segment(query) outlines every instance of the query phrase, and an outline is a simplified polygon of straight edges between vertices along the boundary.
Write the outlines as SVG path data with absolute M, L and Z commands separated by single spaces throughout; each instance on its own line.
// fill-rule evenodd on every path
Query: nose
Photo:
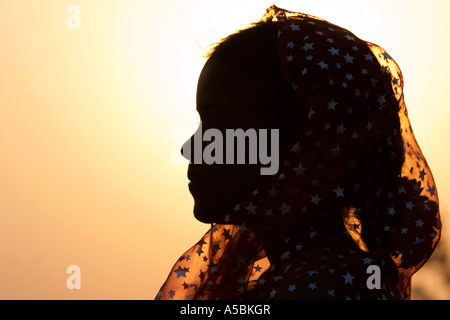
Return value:
M 192 154 L 191 150 L 192 150 L 191 144 L 193 137 L 192 135 L 182 146 L 180 151 L 182 156 L 186 159 L 190 161 L 191 164 L 192 162 Z
M 203 151 L 202 140 L 203 128 L 202 130 L 202 125 L 200 122 L 200 124 L 196 131 L 182 146 L 181 151 L 181 155 L 186 159 L 190 161 L 190 165 L 192 163 L 201 163 L 201 155 Z

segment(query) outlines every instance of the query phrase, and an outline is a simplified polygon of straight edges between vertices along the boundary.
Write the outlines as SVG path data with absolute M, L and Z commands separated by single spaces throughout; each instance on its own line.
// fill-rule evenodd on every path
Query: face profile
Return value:
M 190 162 L 188 170 L 189 189 L 194 199 L 194 215 L 199 221 L 212 224 L 210 230 L 178 259 L 155 299 L 210 300 L 278 300 L 348 300 L 397 300 L 410 299 L 412 277 L 428 260 L 439 242 L 441 229 L 438 198 L 432 173 L 411 129 L 403 93 L 403 78 L 400 68 L 391 56 L 378 45 L 362 40 L 348 30 L 316 17 L 271 6 L 260 21 L 223 39 L 212 51 L 199 77 L 197 92 L 197 110 L 202 121 L 199 129 L 183 146 L 182 153 Z M 279 132 L 279 143 L 276 174 L 267 175 L 260 174 L 269 162 L 256 162 L 255 158 L 269 155 L 275 140 L 268 139 L 267 153 L 261 152 L 260 140 L 248 137 L 243 158 L 239 161 L 239 144 L 227 149 L 227 132 Z M 382 275 L 368 278 L 368 269 Z
M 282 131 L 288 124 L 280 123 L 277 128 L 272 128 L 271 121 L 261 110 L 271 108 L 270 102 L 276 98 L 267 99 L 267 95 L 275 95 L 270 85 L 270 79 L 262 79 L 249 71 L 235 66 L 225 61 L 211 57 L 204 66 L 198 81 L 197 98 L 197 110 L 201 119 L 200 130 L 216 129 L 223 133 L 224 138 L 229 136 L 226 131 L 237 130 L 257 132 L 262 129 L 270 132 L 263 137 L 256 137 L 253 144 L 249 139 L 237 141 L 244 142 L 244 152 L 240 152 L 238 147 L 234 146 L 232 154 L 233 165 L 228 163 L 218 164 L 195 163 L 195 147 L 189 146 L 193 151 L 188 157 L 182 149 L 182 155 L 191 161 L 188 171 L 189 189 L 195 201 L 194 208 L 194 214 L 197 219 L 206 223 L 215 222 L 226 210 L 231 208 L 238 200 L 246 194 L 254 191 L 259 184 L 277 172 L 272 170 L 268 174 L 264 174 L 264 169 L 267 165 L 274 166 L 278 169 L 279 153 L 279 141 L 278 130 Z M 265 166 L 260 162 L 256 163 L 250 158 L 261 154 L 262 147 L 267 142 L 268 146 L 263 154 L 267 160 Z M 228 159 L 227 152 L 228 148 L 224 148 L 222 159 Z M 226 139 L 223 144 L 233 144 L 232 139 Z M 192 137 L 183 146 L 187 149 L 186 144 L 193 144 Z M 243 153 L 245 156 L 242 162 L 237 157 Z
M 266 120 L 259 114 L 257 106 L 262 102 L 243 98 L 250 97 L 247 93 L 253 92 L 253 96 L 258 97 L 258 88 L 252 85 L 256 80 L 249 74 L 244 73 L 230 65 L 219 61 L 211 60 L 204 67 L 199 79 L 197 94 L 197 110 L 200 116 L 203 131 L 213 127 L 220 130 L 235 128 L 247 129 L 252 128 L 267 128 Z M 190 164 L 188 169 L 189 189 L 195 199 L 194 215 L 202 222 L 214 222 L 241 197 L 256 187 L 264 177 L 260 176 L 258 166 L 249 164 L 235 165 L 225 165 Z M 229 92 L 235 92 L 231 96 Z

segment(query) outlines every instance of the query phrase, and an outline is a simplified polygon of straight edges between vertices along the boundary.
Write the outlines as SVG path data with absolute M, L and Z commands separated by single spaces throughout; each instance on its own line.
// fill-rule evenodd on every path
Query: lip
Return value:
M 197 180 L 191 180 L 188 184 L 191 188 L 191 186 L 195 187 L 203 184 L 203 181 Z
M 187 175 L 188 180 L 190 180 L 192 182 L 200 182 L 204 180 L 203 178 L 196 173 L 195 173 L 190 170 L 188 170 Z
M 190 190 L 191 194 L 198 194 L 201 189 L 203 189 L 204 183 L 201 181 L 197 180 L 193 180 L 188 183 L 189 192 Z

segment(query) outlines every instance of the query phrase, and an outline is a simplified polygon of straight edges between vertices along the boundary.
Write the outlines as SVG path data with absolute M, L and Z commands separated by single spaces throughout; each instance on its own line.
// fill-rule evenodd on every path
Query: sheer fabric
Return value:
M 409 121 L 403 94 L 403 79 L 400 69 L 391 56 L 379 46 L 362 40 L 347 30 L 316 17 L 271 6 L 262 19 L 276 22 L 279 30 L 277 44 L 279 60 L 288 83 L 298 93 L 299 107 L 306 109 L 307 119 L 299 122 L 299 133 L 287 157 L 283 160 L 278 173 L 241 200 L 193 246 L 179 258 L 155 299 L 410 299 L 410 278 L 427 261 L 439 241 L 441 228 L 437 189 L 430 169 L 416 141 Z M 367 269 L 371 264 L 381 269 L 381 282 L 379 288 L 368 285 L 369 274 Z

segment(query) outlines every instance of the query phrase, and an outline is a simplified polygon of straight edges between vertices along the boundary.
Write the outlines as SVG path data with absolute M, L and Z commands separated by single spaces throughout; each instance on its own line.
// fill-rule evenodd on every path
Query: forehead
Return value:
M 206 63 L 203 68 L 199 77 L 198 86 L 198 90 L 200 91 L 204 89 L 213 89 L 228 88 L 233 87 L 233 83 L 238 83 L 242 77 L 245 77 L 246 75 L 242 68 L 238 68 L 235 64 L 227 62 L 212 58 L 210 58 Z
M 264 95 L 264 91 L 268 81 L 255 76 L 246 68 L 233 63 L 216 59 L 212 57 L 205 64 L 199 77 L 197 89 L 197 109 L 201 108 L 205 104 L 216 104 L 220 101 L 226 104 L 239 102 L 249 102 L 252 100 L 258 100 Z
M 209 59 L 205 65 L 200 75 L 197 90 L 197 110 L 201 116 L 210 114 L 219 116 L 221 115 L 225 118 L 231 120 L 233 124 L 242 127 L 257 127 L 261 126 L 261 107 L 267 103 L 267 92 L 270 85 L 267 79 L 263 79 L 254 75 L 243 67 L 227 62 Z

